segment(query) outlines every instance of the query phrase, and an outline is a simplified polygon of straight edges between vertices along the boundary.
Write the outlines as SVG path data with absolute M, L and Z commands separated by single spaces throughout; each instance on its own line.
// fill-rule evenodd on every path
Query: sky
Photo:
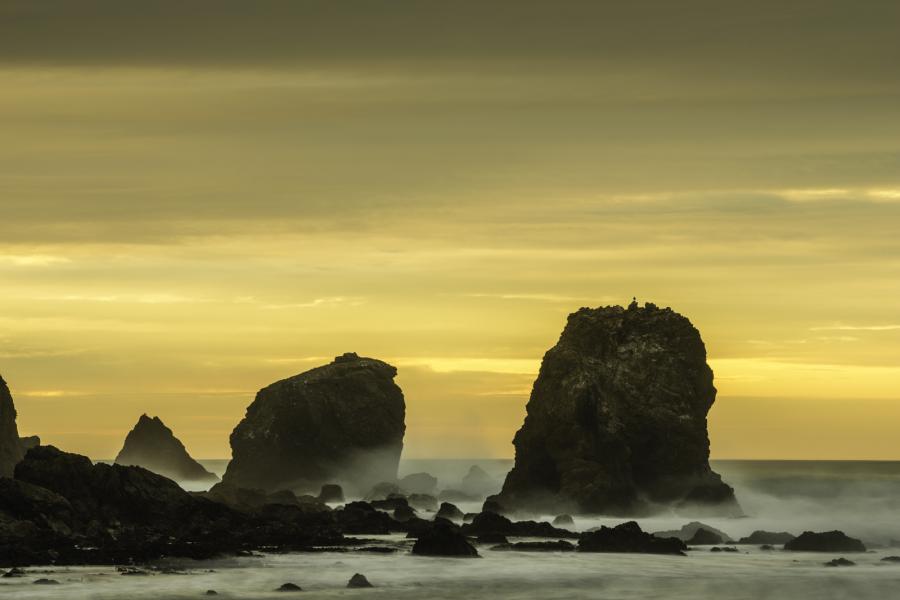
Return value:
M 407 400 L 406 457 L 508 457 L 543 353 L 557 341 L 568 314 L 580 307 L 651 301 L 689 316 L 704 338 L 720 395 L 708 418 L 713 458 L 900 459 L 900 18 L 900 4 L 892 1 L 639 1 L 273 1 L 0 0 L 0 370 L 17 400 L 20 433 L 96 458 L 112 458 L 141 413 L 161 416 L 196 458 L 229 457 L 228 436 L 259 388 L 352 351 L 394 363 Z

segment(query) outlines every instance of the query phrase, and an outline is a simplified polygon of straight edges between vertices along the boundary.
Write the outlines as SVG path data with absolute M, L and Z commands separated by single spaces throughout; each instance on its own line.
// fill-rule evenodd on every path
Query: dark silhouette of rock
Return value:
M 193 495 L 207 498 L 226 505 L 236 510 L 247 512 L 256 510 L 268 505 L 284 505 L 295 506 L 307 512 L 328 512 L 330 508 L 313 496 L 298 496 L 289 490 L 281 490 L 269 493 L 262 490 L 242 488 L 223 482 L 219 482 L 206 492 L 201 492 Z
M 394 382 L 396 368 L 381 361 L 346 353 L 329 364 L 272 384 L 260 390 L 241 421 L 231 435 L 232 459 L 222 480 L 241 486 L 269 490 L 282 488 L 316 490 L 324 483 L 335 482 L 351 486 L 358 491 L 367 489 L 378 481 L 395 481 L 405 430 L 405 401 L 401 390 Z
M 365 576 L 359 573 L 355 573 L 350 579 L 347 586 L 349 588 L 370 588 L 374 587 L 368 580 Z
M 463 519 L 464 515 L 460 509 L 453 504 L 448 502 L 442 502 L 435 516 L 453 521 L 460 521 Z
M 695 521 L 686 524 L 677 530 L 672 530 L 653 532 L 653 535 L 663 538 L 674 537 L 686 542 L 686 543 L 701 544 L 701 542 L 692 541 L 701 529 L 716 535 L 720 541 L 708 542 L 711 544 L 718 544 L 731 541 L 730 536 L 724 532 L 704 523 Z M 712 539 L 708 537 L 705 539 Z
M 417 510 L 434 511 L 438 510 L 438 501 L 434 496 L 427 494 L 410 494 L 407 498 L 409 505 Z
M 495 481 L 484 469 L 477 465 L 472 465 L 467 473 L 463 478 L 461 484 L 461 489 L 464 493 L 472 495 L 476 497 L 483 497 L 487 495 L 497 493 L 499 486 L 499 482 Z
M 13 567 L 2 575 L 3 578 L 13 578 L 24 577 L 27 573 L 22 569 L 17 567 Z
M 59 581 L 53 579 L 45 578 L 39 578 L 32 583 L 39 585 L 59 585 Z
M 500 545 L 509 543 L 507 538 L 505 535 L 497 533 L 487 533 L 478 535 L 476 539 L 478 544 L 496 544 Z
M 687 548 L 684 542 L 676 538 L 660 538 L 648 533 L 643 532 L 636 522 L 630 521 L 611 528 L 604 526 L 597 530 L 586 532 L 579 537 L 578 550 L 582 552 L 650 553 L 648 554 L 670 554 L 683 555 Z
M 433 494 L 437 486 L 438 480 L 433 476 L 425 472 L 409 474 L 398 481 L 401 490 L 408 494 Z
M 492 512 L 498 514 L 504 514 L 507 512 L 505 507 L 499 501 L 496 496 L 492 496 L 487 498 L 484 502 L 482 506 L 482 512 Z
M 730 553 L 734 553 L 738 552 L 738 549 L 734 547 L 722 546 L 724 547 L 715 546 L 710 549 L 711 552 L 718 553 L 723 552 Z
M 557 526 L 568 527 L 572 527 L 575 525 L 574 520 L 571 515 L 566 514 L 556 515 L 552 522 L 552 525 Z
M 772 551 L 775 549 L 773 545 L 768 544 L 764 544 L 759 546 L 759 549 L 765 551 Z
M 799 536 L 783 545 L 785 550 L 794 551 L 825 552 L 865 552 L 866 548 L 860 540 L 849 537 L 841 531 L 836 530 L 821 533 L 806 531 Z
M 524 521 L 512 521 L 506 517 L 492 512 L 483 512 L 474 517 L 472 522 L 463 525 L 462 530 L 466 535 L 479 536 L 487 534 L 499 534 L 508 536 L 535 537 L 578 538 L 578 534 L 563 529 L 557 528 L 546 522 Z
M 24 457 L 24 451 L 18 433 L 16 422 L 17 415 L 12 396 L 5 381 L 0 375 L 0 477 L 12 477 L 15 466 Z
M 900 556 L 886 556 L 888 557 L 883 557 L 881 560 L 885 562 L 896 563 L 900 563 Z
M 570 542 L 563 540 L 556 541 L 535 541 L 498 544 L 490 549 L 500 551 L 504 550 L 534 552 L 537 551 L 550 551 L 561 552 L 576 551 L 576 546 Z
M 742 538 L 736 543 L 741 544 L 755 544 L 784 545 L 797 537 L 787 532 L 772 532 L 760 530 L 756 530 L 748 536 Z
M 527 407 L 526 421 L 513 439 L 516 450 L 515 465 L 506 478 L 499 499 L 508 509 L 550 511 L 566 505 L 581 513 L 629 514 L 673 506 L 701 508 L 712 514 L 741 514 L 732 490 L 710 467 L 706 416 L 715 399 L 716 391 L 701 335 L 686 318 L 667 308 L 662 310 L 649 303 L 644 306 L 583 308 L 570 315 L 559 341 L 545 355 Z
M 325 503 L 339 503 L 345 501 L 343 490 L 340 485 L 334 484 L 326 484 L 321 487 L 320 492 L 318 496 L 318 500 Z
M 726 541 L 722 536 L 712 531 L 702 528 L 698 528 L 694 535 L 687 541 L 688 544 L 693 545 L 712 545 L 721 544 Z
M 278 587 L 275 591 L 280 592 L 298 592 L 303 590 L 299 585 L 289 582 L 287 582 Z
M 856 563 L 845 558 L 841 557 L 842 558 L 837 558 L 827 562 L 823 564 L 828 567 L 838 567 L 855 566 Z
M 365 496 L 364 500 L 369 502 L 383 500 L 393 497 L 402 497 L 399 486 L 396 483 L 383 481 L 374 485 Z
M 436 519 L 429 529 L 420 533 L 412 549 L 412 553 L 417 555 L 436 556 L 479 557 L 478 552 L 469 542 L 467 538 L 459 530 L 443 519 Z
M 388 497 L 382 500 L 372 500 L 371 504 L 374 508 L 393 511 L 402 508 L 409 508 L 409 502 L 407 498 L 400 494 L 390 494 Z
M 369 502 L 357 501 L 349 503 L 333 512 L 335 520 L 342 531 L 349 535 L 380 535 L 402 530 L 394 520 L 387 514 L 375 508 Z
M 407 521 L 416 517 L 416 513 L 414 509 L 408 505 L 406 506 L 401 506 L 396 508 L 393 513 L 393 518 L 398 521 Z
M 23 450 L 23 454 L 33 447 L 39 446 L 41 442 L 40 437 L 36 435 L 20 437 L 20 446 Z
M 151 417 L 143 413 L 134 427 L 127 435 L 122 449 L 114 460 L 116 464 L 142 467 L 176 481 L 189 481 L 209 483 L 218 482 L 218 477 L 207 470 L 189 455 L 183 443 L 175 437 L 172 431 L 157 417 Z

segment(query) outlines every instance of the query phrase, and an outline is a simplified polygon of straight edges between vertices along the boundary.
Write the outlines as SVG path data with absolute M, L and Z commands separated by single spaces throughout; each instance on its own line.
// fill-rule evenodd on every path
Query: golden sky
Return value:
M 709 419 L 714 458 L 900 458 L 900 70 L 900 6 L 895 2 L 551 2 L 236 2 L 2 1 L 0 6 L 0 371 L 14 391 L 21 432 L 96 458 L 113 457 L 141 412 L 160 416 L 198 457 L 228 457 L 228 435 L 259 387 L 353 351 L 395 363 L 408 402 L 406 457 L 509 456 L 542 354 L 554 344 L 570 311 L 637 299 L 672 307 L 690 318 L 704 336 L 720 393 Z

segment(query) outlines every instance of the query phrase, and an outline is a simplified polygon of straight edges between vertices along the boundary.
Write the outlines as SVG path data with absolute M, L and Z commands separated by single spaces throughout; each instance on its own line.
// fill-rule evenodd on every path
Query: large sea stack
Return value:
M 562 508 L 582 513 L 639 514 L 673 506 L 714 514 L 740 514 L 733 491 L 709 466 L 709 445 L 706 416 L 717 395 L 703 340 L 688 319 L 668 308 L 661 309 L 650 303 L 640 308 L 635 301 L 626 309 L 620 306 L 581 309 L 571 315 L 559 340 L 545 355 L 529 401 L 524 424 L 514 437 L 515 464 L 506 479 L 498 502 L 511 510 L 558 511 Z
M 5 381 L 0 375 L 0 477 L 12 477 L 15 466 L 23 457 L 24 449 L 19 437 L 16 422 L 16 411 L 10 391 Z
M 396 480 L 405 429 L 405 401 L 401 390 L 394 382 L 397 368 L 376 359 L 359 357 L 354 353 L 346 353 L 329 364 L 272 384 L 260 390 L 230 438 L 233 457 L 223 478 L 224 482 L 239 486 L 273 491 L 283 489 L 307 492 L 316 491 L 325 483 L 338 483 L 358 493 L 366 491 L 378 482 Z
M 139 419 L 136 425 L 127 435 L 122 449 L 114 460 L 116 464 L 142 467 L 176 481 L 210 483 L 218 481 L 218 477 L 207 470 L 190 456 L 182 442 L 175 437 L 172 431 L 157 417 L 148 417 L 145 413 Z

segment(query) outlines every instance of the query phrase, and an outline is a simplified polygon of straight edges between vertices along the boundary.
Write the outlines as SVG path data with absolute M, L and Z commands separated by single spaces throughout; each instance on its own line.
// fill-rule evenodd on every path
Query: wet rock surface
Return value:
M 222 480 L 243 487 L 267 490 L 286 489 L 316 492 L 325 482 L 353 486 L 357 492 L 367 490 L 378 481 L 395 481 L 405 430 L 405 401 L 401 390 L 394 382 L 397 370 L 385 362 L 348 353 L 336 358 L 332 363 L 272 384 L 260 390 L 230 438 L 233 457 Z
M 578 547 L 579 552 L 609 552 L 632 553 L 667 554 L 683 555 L 687 548 L 684 542 L 676 538 L 660 538 L 642 531 L 637 522 L 631 521 L 612 527 L 602 527 L 597 530 L 583 533 L 579 538 Z
M 217 482 L 219 478 L 207 470 L 189 455 L 183 443 L 175 437 L 172 431 L 157 417 L 151 417 L 143 413 L 134 427 L 127 435 L 123 447 L 115 459 L 116 464 L 142 467 L 176 481 L 192 481 L 208 483 Z
M 715 399 L 716 391 L 701 335 L 686 318 L 668 308 L 633 303 L 627 309 L 617 306 L 593 309 L 583 308 L 571 315 L 559 340 L 545 355 L 527 407 L 526 421 L 513 439 L 516 451 L 515 464 L 505 480 L 499 500 L 505 507 L 522 510 L 549 511 L 567 506 L 577 513 L 633 514 L 665 507 L 690 505 L 711 514 L 740 515 L 733 491 L 710 467 L 706 416 Z

